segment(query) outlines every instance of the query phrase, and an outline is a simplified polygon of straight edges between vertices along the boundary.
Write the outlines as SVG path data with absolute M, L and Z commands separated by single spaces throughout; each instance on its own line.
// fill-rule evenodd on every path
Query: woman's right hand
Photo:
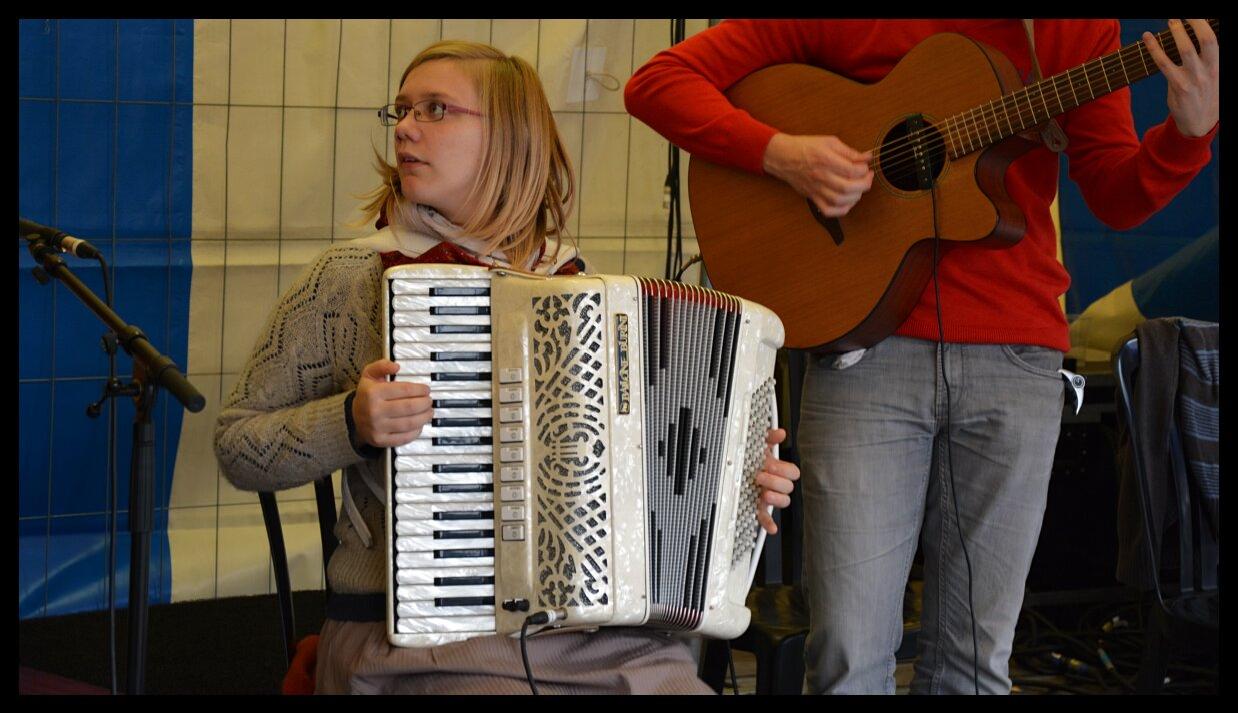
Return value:
M 382 448 L 395 447 L 407 444 L 418 437 L 422 429 L 432 418 L 433 413 L 429 387 L 425 384 L 395 381 L 389 381 L 387 377 L 398 372 L 400 366 L 389 359 L 380 359 L 366 365 L 361 375 L 352 404 L 353 418 L 358 440 L 363 443 Z
M 769 141 L 763 159 L 763 167 L 766 173 L 775 176 L 790 185 L 796 192 L 812 201 L 824 216 L 834 218 L 843 216 L 859 201 L 863 193 L 871 188 L 874 174 L 867 164 L 872 157 L 871 152 L 859 152 L 832 136 L 790 135 L 779 132 Z

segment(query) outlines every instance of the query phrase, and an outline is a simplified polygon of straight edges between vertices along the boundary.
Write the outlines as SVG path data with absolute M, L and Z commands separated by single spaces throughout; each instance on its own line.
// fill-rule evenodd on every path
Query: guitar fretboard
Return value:
M 947 150 L 951 159 L 957 159 L 1033 127 L 1037 127 L 1052 118 L 1159 72 L 1158 67 L 1142 41 L 1137 41 L 1116 51 L 1025 87 L 986 104 L 948 118 L 941 124 L 945 133 Z M 1180 64 L 1180 53 L 1171 31 L 1167 29 L 1158 34 L 1157 38 L 1168 57 Z M 1189 24 L 1182 25 L 1198 50 L 1199 42 Z M 1214 19 L 1207 21 L 1219 38 L 1219 20 Z

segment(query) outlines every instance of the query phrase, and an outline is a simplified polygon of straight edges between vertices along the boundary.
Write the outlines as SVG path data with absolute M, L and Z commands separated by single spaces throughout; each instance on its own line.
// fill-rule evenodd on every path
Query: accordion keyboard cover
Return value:
M 518 633 L 527 615 L 544 610 L 558 613 L 557 627 L 646 626 L 730 639 L 745 631 L 750 618 L 744 602 L 765 537 L 756 520 L 756 475 L 763 462 L 766 429 L 776 425 L 773 371 L 784 328 L 772 311 L 752 302 L 691 285 L 629 276 L 542 277 L 502 270 L 450 265 L 407 265 L 387 269 L 384 310 L 387 356 L 401 365 L 395 379 L 429 384 L 435 416 L 414 442 L 387 451 L 388 639 L 396 646 L 430 646 L 477 636 Z

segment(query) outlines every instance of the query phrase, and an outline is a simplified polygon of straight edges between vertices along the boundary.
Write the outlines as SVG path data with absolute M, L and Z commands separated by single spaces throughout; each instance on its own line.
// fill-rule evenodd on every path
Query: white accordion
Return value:
M 741 635 L 750 621 L 745 602 L 765 535 L 756 518 L 756 475 L 763 463 L 766 431 L 777 424 L 772 371 L 785 332 L 777 316 L 758 304 L 691 285 L 627 276 L 544 277 L 481 267 L 415 264 L 389 268 L 384 275 L 384 319 L 387 356 L 401 365 L 396 380 L 427 383 L 433 400 L 433 419 L 410 444 L 387 450 L 387 637 L 395 646 L 427 646 L 479 636 L 516 633 L 533 612 L 553 612 L 556 627 L 645 626 L 724 638 Z

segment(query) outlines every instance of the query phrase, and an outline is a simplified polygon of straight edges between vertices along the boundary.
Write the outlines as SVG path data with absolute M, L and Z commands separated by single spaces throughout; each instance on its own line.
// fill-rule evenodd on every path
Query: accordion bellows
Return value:
M 626 276 L 543 277 L 478 267 L 410 264 L 385 271 L 385 336 L 389 357 L 401 365 L 395 379 L 428 383 L 434 403 L 434 419 L 412 443 L 389 450 L 387 468 L 388 638 L 396 646 L 426 646 L 478 636 L 519 632 L 529 614 L 552 610 L 560 627 L 646 626 L 723 638 L 739 636 L 750 621 L 745 599 L 765 535 L 757 525 L 755 475 L 763 463 L 765 431 L 776 424 L 773 379 L 775 355 L 783 340 L 783 327 L 772 311 L 751 302 L 691 285 Z

